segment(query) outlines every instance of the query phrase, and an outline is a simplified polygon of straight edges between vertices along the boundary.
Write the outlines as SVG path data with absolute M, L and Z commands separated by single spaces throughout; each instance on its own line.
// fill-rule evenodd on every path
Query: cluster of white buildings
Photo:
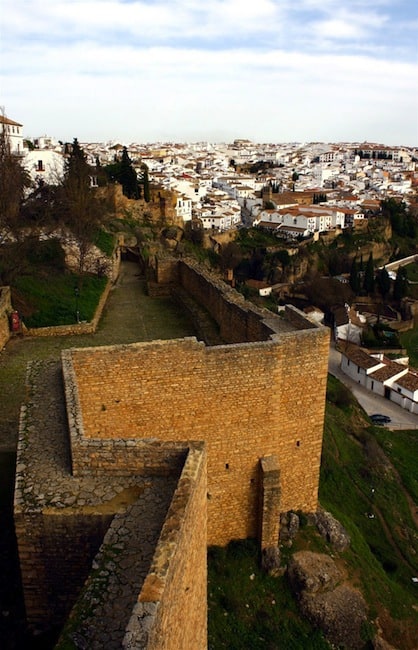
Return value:
M 415 193 L 418 182 L 418 149 L 404 147 L 389 147 L 367 143 L 346 143 L 334 144 L 314 143 L 256 144 L 246 140 L 237 140 L 232 144 L 189 143 L 126 144 L 130 158 L 138 171 L 145 162 L 148 168 L 150 181 L 177 193 L 176 213 L 184 222 L 198 218 L 205 229 L 221 231 L 252 224 L 265 227 L 288 239 L 313 236 L 317 233 L 350 226 L 387 196 L 395 196 L 407 201 Z M 22 124 L 2 116 L 0 120 L 9 138 L 12 151 L 22 156 L 25 166 L 35 182 L 42 178 L 46 183 L 52 183 L 63 174 L 65 145 L 47 136 L 24 140 Z M 123 144 L 113 141 L 104 143 L 79 142 L 90 163 L 105 165 L 115 161 L 123 148 Z M 326 195 L 327 200 L 318 205 L 301 205 L 296 200 L 284 202 L 276 199 L 281 193 L 289 195 L 308 191 Z M 267 186 L 274 187 L 273 200 L 267 209 L 260 193 Z M 251 173 L 250 166 L 264 160 L 264 171 Z
M 408 359 L 399 359 L 395 361 L 388 359 L 383 353 L 370 354 L 356 345 L 346 343 L 342 346 L 341 357 L 341 368 L 352 380 L 378 395 L 394 402 L 412 413 L 418 413 L 418 371 L 408 367 Z

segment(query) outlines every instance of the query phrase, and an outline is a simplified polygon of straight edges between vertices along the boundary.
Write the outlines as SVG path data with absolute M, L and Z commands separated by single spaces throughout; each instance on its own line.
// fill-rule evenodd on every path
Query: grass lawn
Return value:
M 72 324 L 77 322 L 77 312 L 80 321 L 89 321 L 93 318 L 96 308 L 107 282 L 107 277 L 83 276 L 82 278 L 71 273 L 54 273 L 50 271 L 44 274 L 19 276 L 12 289 L 13 304 L 20 305 L 20 311 L 26 327 L 38 327 L 64 325 Z

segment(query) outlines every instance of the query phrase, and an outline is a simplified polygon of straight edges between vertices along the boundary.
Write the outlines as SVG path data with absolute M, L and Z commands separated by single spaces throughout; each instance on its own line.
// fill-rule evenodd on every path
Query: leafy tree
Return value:
M 43 179 L 39 179 L 35 187 L 28 195 L 21 209 L 24 221 L 30 226 L 32 225 L 41 226 L 45 228 L 49 226 L 55 228 L 56 209 L 57 199 L 57 186 L 46 184 Z
M 94 241 L 101 220 L 101 205 L 91 185 L 90 177 L 92 172 L 84 152 L 75 137 L 65 165 L 63 181 L 59 193 L 59 208 L 61 219 L 74 237 L 78 250 L 78 269 L 80 276 L 86 271 L 86 263 Z
M 370 253 L 366 267 L 364 277 L 364 288 L 365 292 L 369 295 L 373 293 L 374 289 L 375 282 L 374 271 L 374 266 L 373 255 L 371 251 Z
M 407 295 L 408 289 L 408 284 L 407 269 L 404 267 L 400 267 L 397 272 L 396 278 L 394 283 L 393 292 L 393 298 L 399 302 Z
M 0 133 L 0 280 L 2 285 L 10 282 L 14 275 L 20 271 L 25 255 L 25 251 L 29 245 L 22 208 L 24 201 L 25 191 L 30 185 L 30 178 L 26 171 L 21 164 L 20 159 L 11 152 L 9 140 L 3 129 Z
M 408 211 L 406 203 L 391 197 L 380 202 L 383 216 L 389 217 L 394 234 L 395 233 L 402 237 L 416 238 L 418 231 L 417 222 L 412 212 L 413 211 Z
M 185 227 L 184 236 L 186 240 L 191 242 L 195 245 L 199 246 L 203 243 L 204 237 L 204 230 L 201 222 L 199 221 L 194 220 L 186 222 Z
M 30 186 L 30 180 L 28 174 L 21 164 L 20 159 L 11 152 L 10 145 L 7 135 L 3 130 L 0 133 L 0 244 L 8 240 L 14 240 L 18 235 L 23 225 L 21 217 L 21 206 L 23 205 L 25 189 Z
M 221 248 L 220 253 L 220 261 L 221 267 L 223 271 L 230 270 L 234 270 L 238 266 L 242 259 L 242 254 L 239 246 L 234 242 L 230 242 Z

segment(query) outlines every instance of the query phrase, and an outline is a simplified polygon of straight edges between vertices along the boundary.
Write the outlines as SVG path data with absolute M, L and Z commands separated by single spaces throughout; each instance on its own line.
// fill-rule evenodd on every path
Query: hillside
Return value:
M 321 472 L 320 499 L 322 507 L 331 512 L 343 524 L 351 539 L 350 547 L 345 552 L 338 552 L 320 536 L 315 527 L 301 516 L 299 531 L 290 548 L 283 543 L 281 550 L 283 569 L 295 551 L 306 550 L 331 554 L 350 585 L 361 590 L 368 607 L 368 621 L 363 627 L 364 648 L 372 648 L 371 641 L 378 630 L 387 642 L 400 650 L 414 650 L 418 636 L 418 609 L 416 605 L 417 585 L 412 579 L 418 575 L 417 548 L 417 516 L 418 484 L 414 464 L 418 448 L 418 435 L 416 431 L 393 431 L 371 425 L 367 417 L 348 391 L 334 377 L 329 377 L 328 393 Z M 261 574 L 258 568 L 256 547 L 249 543 L 232 545 L 226 550 L 212 548 L 209 553 L 209 647 L 213 650 L 224 648 L 324 648 L 329 647 L 325 640 L 301 618 L 297 603 L 290 590 L 286 575 L 275 578 Z

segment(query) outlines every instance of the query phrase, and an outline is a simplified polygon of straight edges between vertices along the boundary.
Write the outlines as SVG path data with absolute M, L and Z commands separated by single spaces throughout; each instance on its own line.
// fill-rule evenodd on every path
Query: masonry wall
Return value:
M 235 538 L 244 538 L 257 535 L 259 477 L 258 462 L 261 457 L 276 454 L 281 471 L 282 491 L 281 510 L 316 510 L 327 372 L 328 332 L 321 327 L 283 334 L 276 340 L 231 345 L 208 347 L 194 338 L 69 351 L 77 389 L 73 394 L 76 406 L 67 403 L 67 411 L 80 413 L 79 430 L 81 435 L 96 440 L 131 438 L 179 441 L 206 441 L 208 449 L 208 544 L 224 544 Z M 74 471 L 80 471 L 75 462 Z
M 203 305 L 220 326 L 220 334 L 223 340 L 229 343 L 267 340 L 272 333 L 262 316 L 262 310 L 257 309 L 253 304 L 247 301 L 237 292 L 224 283 L 201 272 L 200 268 L 195 268 L 191 263 L 179 262 L 180 283 L 185 291 L 198 302 Z
M 68 514 L 60 512 L 30 512 L 15 509 L 15 528 L 18 545 L 22 584 L 25 596 L 26 617 L 29 628 L 36 629 L 49 628 L 52 622 L 62 622 L 68 614 L 83 584 L 91 569 L 91 562 L 101 543 L 104 534 L 111 520 L 110 516 L 98 515 Z
M 11 300 L 11 296 L 10 287 L 3 286 L 5 287 L 0 287 L 0 350 L 2 349 L 9 339 L 10 335 L 9 316 L 12 310 Z
M 181 648 L 192 648 L 196 650 L 205 650 L 207 646 L 207 611 L 206 526 L 207 480 L 206 454 L 204 446 L 200 445 L 190 450 L 162 530 L 150 570 L 146 578 L 128 626 L 124 641 L 124 648 L 145 648 L 149 650 L 177 650 Z

